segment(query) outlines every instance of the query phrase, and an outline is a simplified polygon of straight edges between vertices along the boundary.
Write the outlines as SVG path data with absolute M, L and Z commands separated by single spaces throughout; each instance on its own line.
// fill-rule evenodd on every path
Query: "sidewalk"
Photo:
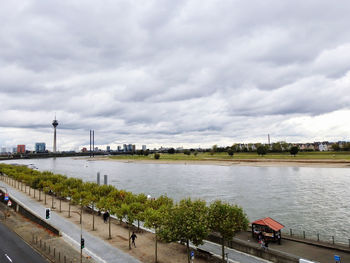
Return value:
M 112 239 L 108 239 L 108 224 L 104 223 L 102 217 L 95 216 L 95 231 L 92 231 L 92 214 L 85 212 L 83 214 L 83 235 L 85 239 L 85 247 L 84 251 L 95 259 L 100 257 L 100 262 L 137 262 L 154 263 L 155 242 L 153 234 L 147 231 L 141 231 L 136 233 L 138 237 L 136 241 L 137 248 L 129 250 L 128 245 L 128 229 L 114 219 L 111 228 Z M 71 212 L 71 217 L 67 218 L 68 202 L 62 202 L 62 210 L 66 212 L 59 213 L 59 201 L 54 199 L 55 208 L 52 213 L 52 218 L 50 222 L 62 231 L 65 239 L 71 242 L 75 247 L 79 247 L 80 237 L 80 233 L 79 214 Z M 187 262 L 186 250 L 185 246 L 175 243 L 165 243 L 158 241 L 158 263 L 168 263 Z M 47 195 L 47 205 L 44 205 L 44 201 L 38 202 L 38 191 L 36 191 L 36 198 L 33 197 L 33 190 L 31 190 L 31 196 L 28 195 L 28 189 L 26 194 L 6 184 L 11 196 L 12 195 L 28 207 L 38 214 L 44 217 L 45 207 L 51 207 L 51 196 Z M 246 263 L 265 263 L 268 261 L 231 249 L 227 249 L 231 261 Z M 202 249 L 208 250 L 213 254 L 221 256 L 221 246 L 210 242 L 206 242 Z M 195 262 L 200 263 L 209 262 L 204 259 L 196 257 Z M 77 207 L 71 205 L 71 211 L 78 211 Z M 0 184 L 6 185 L 4 181 L 0 181 Z M 44 199 L 43 193 L 40 199 Z M 105 248 L 101 249 L 102 243 Z
M 336 250 L 329 248 L 325 248 L 318 246 L 303 243 L 296 240 L 289 240 L 283 239 L 282 235 L 282 242 L 280 246 L 276 243 L 269 243 L 269 250 L 280 251 L 289 254 L 295 255 L 301 258 L 306 259 L 317 262 L 323 263 L 327 263 L 334 262 L 334 255 L 340 255 L 342 262 L 350 262 L 350 252 L 344 252 Z M 240 232 L 236 237 L 237 239 L 242 240 L 251 244 L 255 244 L 257 248 L 260 246 L 255 239 L 252 239 L 251 232 Z
M 83 230 L 83 236 L 85 240 L 85 248 L 83 251 L 95 259 L 95 261 L 103 263 L 118 263 L 122 262 L 131 263 L 141 263 L 140 261 L 118 249 L 112 246 L 106 242 L 92 235 L 88 231 Z M 61 230 L 64 239 L 69 242 L 73 245 L 80 248 L 80 227 L 57 213 L 53 212 L 49 223 Z M 51 197 L 47 197 L 48 204 L 45 206 L 38 202 L 36 202 L 31 198 L 25 194 L 1 181 L 0 185 L 6 186 L 8 190 L 10 198 L 13 196 L 19 201 L 24 204 L 30 209 L 39 215 L 42 215 L 43 218 L 45 214 L 45 207 L 50 207 L 51 201 Z M 41 196 L 44 198 L 44 195 Z M 33 189 L 32 192 L 33 195 Z

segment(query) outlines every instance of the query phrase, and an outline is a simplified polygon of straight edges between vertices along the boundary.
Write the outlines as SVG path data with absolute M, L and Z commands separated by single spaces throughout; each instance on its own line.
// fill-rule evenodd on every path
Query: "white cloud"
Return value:
M 132 143 L 154 145 L 210 146 L 215 143 L 228 145 L 234 142 L 265 141 L 268 132 L 277 140 L 306 141 L 322 138 L 330 140 L 347 139 L 349 126 L 342 116 L 350 107 L 349 35 L 344 33 L 348 29 L 350 4 L 344 0 L 337 4 L 323 1 L 297 1 L 290 3 L 275 0 L 263 1 L 148 1 L 142 5 L 134 1 L 107 1 L 102 4 L 94 1 L 27 1 L 19 3 L 4 3 L 0 11 L 1 32 L 0 39 L 0 102 L 2 109 L 0 116 L 0 145 L 24 143 L 30 145 L 44 140 L 51 146 L 52 129 L 50 125 L 56 112 L 59 122 L 60 149 L 76 149 L 88 143 L 88 130 L 96 130 L 98 144 Z

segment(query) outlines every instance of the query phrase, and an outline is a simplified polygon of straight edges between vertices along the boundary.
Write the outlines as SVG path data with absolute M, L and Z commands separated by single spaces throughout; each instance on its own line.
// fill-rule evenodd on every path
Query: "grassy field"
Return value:
M 235 153 L 232 157 L 225 153 L 216 153 L 212 155 L 209 153 L 198 153 L 196 157 L 194 154 L 186 155 L 182 153 L 170 154 L 160 154 L 160 160 L 182 160 L 189 160 L 187 161 L 196 160 L 233 160 L 256 159 L 263 159 L 290 160 L 324 160 L 328 159 L 335 160 L 350 160 L 350 152 L 299 152 L 296 157 L 292 156 L 288 153 L 269 153 L 264 156 L 260 156 L 255 153 Z M 136 155 L 125 155 L 111 156 L 110 159 L 140 160 L 146 160 L 155 159 L 153 154 L 146 156 L 141 156 L 134 154 Z

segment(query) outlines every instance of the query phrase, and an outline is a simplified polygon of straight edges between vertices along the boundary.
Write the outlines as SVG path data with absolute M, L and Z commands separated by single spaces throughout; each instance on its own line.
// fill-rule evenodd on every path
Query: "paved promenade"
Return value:
M 83 230 L 83 236 L 85 240 L 86 247 L 83 252 L 93 257 L 97 262 L 106 263 L 119 263 L 123 262 L 128 263 L 141 263 L 140 261 L 134 258 L 128 254 L 112 246 L 103 240 L 98 238 Z M 80 247 L 80 227 L 74 224 L 69 221 L 64 217 L 59 214 L 52 211 L 52 215 L 49 223 L 58 228 L 62 232 L 63 238 L 79 247 Z M 1 181 L 0 186 L 5 186 L 8 190 L 10 197 L 13 196 L 28 208 L 33 211 L 37 214 L 42 216 L 43 219 L 45 212 L 45 208 L 40 202 L 35 202 L 23 193 L 15 189 Z
M 283 240 L 281 245 L 271 243 L 268 250 L 274 250 L 293 255 L 316 262 L 325 263 L 334 262 L 334 255 L 338 255 L 342 257 L 342 262 L 350 262 L 350 252 L 342 252 L 328 248 L 324 248 L 290 240 Z M 85 239 L 86 249 L 83 251 L 94 258 L 98 262 L 105 262 L 109 263 L 118 262 L 124 262 L 139 263 L 141 262 L 130 255 L 111 245 L 104 240 L 83 230 L 83 235 Z M 65 239 L 77 247 L 79 247 L 80 241 L 80 226 L 71 222 L 61 213 L 52 212 L 53 214 L 50 223 L 54 226 L 61 230 Z M 11 196 L 14 196 L 15 198 L 37 214 L 44 217 L 45 208 L 43 204 L 35 201 L 30 197 L 22 192 L 8 185 L 0 180 L 0 185 L 6 186 Z M 248 263 L 265 263 L 270 262 L 232 249 L 226 248 L 226 251 L 231 262 Z M 221 255 L 221 246 L 210 242 L 205 242 L 201 249 L 216 255 Z M 259 247 L 258 243 L 252 239 L 249 232 L 244 232 L 239 234 L 236 238 Z M 49 198 L 47 207 L 49 207 L 51 197 Z M 95 232 L 100 232 L 100 228 Z

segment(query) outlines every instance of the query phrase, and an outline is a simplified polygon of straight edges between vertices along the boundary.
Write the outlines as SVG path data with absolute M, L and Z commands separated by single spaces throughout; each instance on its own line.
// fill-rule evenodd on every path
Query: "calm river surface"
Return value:
M 47 170 L 73 177 L 81 178 L 86 181 L 96 181 L 96 173 L 101 172 L 101 183 L 104 174 L 108 174 L 108 183 L 113 185 L 120 189 L 125 189 L 132 192 L 149 194 L 154 197 L 164 194 L 177 200 L 187 197 L 204 199 L 208 202 L 219 199 L 242 206 L 251 221 L 268 216 L 273 218 L 286 226 L 287 232 L 291 228 L 296 232 L 306 231 L 307 235 L 319 233 L 322 239 L 331 240 L 332 234 L 338 242 L 347 243 L 350 235 L 350 168 L 316 168 L 294 167 L 263 167 L 167 164 L 126 163 L 110 161 L 93 161 L 77 158 L 51 158 L 49 159 L 38 159 L 7 161 L 5 163 L 34 164 L 40 171 Z

